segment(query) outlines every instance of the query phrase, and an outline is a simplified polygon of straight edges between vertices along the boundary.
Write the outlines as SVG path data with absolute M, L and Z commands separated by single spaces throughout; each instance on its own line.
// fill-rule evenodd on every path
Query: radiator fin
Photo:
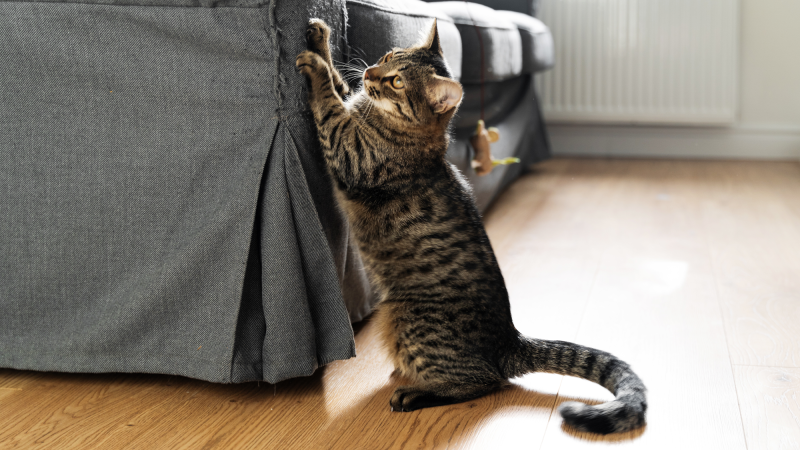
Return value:
M 738 97 L 739 4 L 737 0 L 544 0 L 540 12 L 540 18 L 550 26 L 555 41 L 556 67 L 538 78 L 538 86 L 546 119 L 553 122 L 684 124 L 726 124 L 736 120 Z

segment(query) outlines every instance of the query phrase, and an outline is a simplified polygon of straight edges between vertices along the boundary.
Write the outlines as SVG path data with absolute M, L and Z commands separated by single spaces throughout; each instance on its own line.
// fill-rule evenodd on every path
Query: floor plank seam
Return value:
M 563 384 L 564 377 L 563 375 L 560 381 L 558 389 L 557 389 L 555 397 L 546 423 L 544 427 L 545 431 L 542 436 L 538 449 L 541 450 L 545 440 L 549 428 L 549 424 L 551 420 L 553 415 L 556 411 L 558 404 L 558 399 L 561 387 Z
M 589 288 L 583 310 L 577 326 L 575 334 L 573 337 L 573 342 L 577 342 L 578 337 L 589 307 L 592 297 L 592 295 L 595 289 L 598 275 L 602 267 L 602 263 L 608 251 L 608 246 L 605 246 L 601 252 L 593 275 L 591 284 Z
M 742 364 L 732 363 L 732 367 L 748 367 L 765 368 L 785 370 L 796 370 L 800 369 L 800 367 L 784 366 L 761 365 L 753 364 Z
M 605 246 L 601 252 L 592 277 L 592 281 L 589 289 L 587 295 L 583 310 L 579 322 L 572 340 L 576 342 L 578 337 L 592 297 L 596 284 L 597 278 L 602 266 L 602 262 L 608 250 L 608 246 Z M 557 390 L 555 396 L 551 409 L 540 444 L 539 449 L 541 449 L 547 436 L 549 428 L 549 424 L 553 416 L 558 410 L 560 391 L 563 385 L 564 376 L 562 376 Z
M 731 356 L 731 349 L 729 344 L 728 327 L 722 307 L 722 301 L 719 286 L 719 281 L 718 272 L 708 240 L 708 236 L 705 222 L 703 222 L 703 239 L 705 243 L 705 249 L 709 259 L 713 281 L 715 295 L 721 322 L 722 320 L 723 333 L 725 341 L 725 347 L 727 351 L 727 355 L 734 386 L 734 392 L 736 396 L 738 410 L 741 424 L 742 438 L 746 449 L 750 449 L 745 432 L 745 424 L 742 409 L 742 404 L 739 395 L 739 390 L 736 378 L 734 374 L 734 365 Z

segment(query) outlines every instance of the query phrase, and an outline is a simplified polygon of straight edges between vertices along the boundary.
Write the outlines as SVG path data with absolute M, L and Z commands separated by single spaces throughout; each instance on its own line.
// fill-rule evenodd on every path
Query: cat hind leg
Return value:
M 444 382 L 422 383 L 414 385 L 397 387 L 390 401 L 391 411 L 408 412 L 424 408 L 460 403 L 477 398 L 500 389 L 506 385 L 505 379 L 492 382 L 482 383 L 460 383 Z

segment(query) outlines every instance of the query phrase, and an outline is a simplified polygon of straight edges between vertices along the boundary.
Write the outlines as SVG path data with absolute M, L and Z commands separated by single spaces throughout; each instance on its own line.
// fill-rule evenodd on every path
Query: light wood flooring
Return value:
M 333 363 L 312 377 L 271 384 L 219 385 L 177 377 L 122 374 L 96 375 L 42 373 L 0 370 L 0 448 L 92 449 L 402 449 L 599 449 L 800 449 L 800 162 L 752 162 L 556 159 L 539 165 L 510 188 L 486 215 L 486 225 L 508 284 L 516 326 L 530 336 L 574 341 L 611 352 L 631 363 L 649 388 L 648 426 L 636 432 L 606 437 L 577 433 L 564 426 L 554 407 L 568 399 L 602 402 L 612 398 L 607 391 L 583 380 L 536 373 L 517 380 L 512 388 L 468 403 L 407 413 L 390 413 L 388 401 L 397 384 L 368 323 L 356 326 L 358 358 Z

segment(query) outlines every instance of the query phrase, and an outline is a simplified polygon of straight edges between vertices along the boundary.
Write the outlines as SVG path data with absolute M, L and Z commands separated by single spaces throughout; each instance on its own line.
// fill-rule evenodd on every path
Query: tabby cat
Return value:
M 644 424 L 646 407 L 645 386 L 628 364 L 605 352 L 567 342 L 539 340 L 523 336 L 513 326 L 506 287 L 468 185 L 458 170 L 444 159 L 449 140 L 448 125 L 462 98 L 462 86 L 452 79 L 441 49 L 435 22 L 427 38 L 416 47 L 392 50 L 363 72 L 363 88 L 342 101 L 349 89 L 332 63 L 329 46 L 329 27 L 319 19 L 311 19 L 306 33 L 310 49 L 297 56 L 296 65 L 309 81 L 309 100 L 326 162 L 339 201 L 350 222 L 354 239 L 382 297 L 374 319 L 398 372 L 413 384 L 397 388 L 389 402 L 393 411 L 406 411 L 467 401 L 510 385 L 508 379 L 536 371 L 576 376 L 598 383 L 616 395 L 616 400 L 594 406 L 569 401 L 558 408 L 565 421 L 575 429 L 603 434 L 631 430 Z

